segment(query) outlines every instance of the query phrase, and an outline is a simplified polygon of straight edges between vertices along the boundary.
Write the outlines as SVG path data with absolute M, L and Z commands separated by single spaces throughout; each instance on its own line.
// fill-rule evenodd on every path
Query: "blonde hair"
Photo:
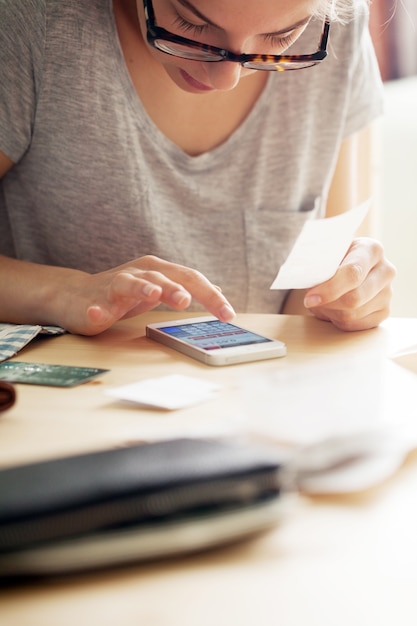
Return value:
M 369 6 L 371 0 L 322 0 L 319 6 L 313 14 L 317 17 L 323 19 L 327 16 L 332 21 L 347 22 L 360 12 L 366 10 Z

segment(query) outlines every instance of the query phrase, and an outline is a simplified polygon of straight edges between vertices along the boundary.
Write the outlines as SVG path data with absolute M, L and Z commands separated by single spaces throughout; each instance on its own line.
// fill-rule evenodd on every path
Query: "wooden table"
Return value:
M 202 554 L 65 579 L 14 586 L 0 591 L 0 626 L 133 625 L 160 626 L 253 625 L 308 626 L 409 626 L 417 624 L 416 582 L 417 577 L 417 455 L 412 453 L 398 472 L 381 485 L 357 494 L 315 497 L 299 496 L 284 520 L 272 532 L 244 542 Z M 144 327 L 147 322 L 176 317 L 171 313 L 156 312 L 120 323 L 94 339 L 68 335 L 36 341 L 18 355 L 19 360 L 110 368 L 109 372 L 94 381 L 75 388 L 63 389 L 18 385 L 18 403 L 0 418 L 0 467 L 76 452 L 86 451 L 179 433 L 205 434 L 224 427 L 227 432 L 244 426 L 235 420 L 242 408 L 242 382 L 246 388 L 249 380 L 280 372 L 283 376 L 318 365 L 325 374 L 318 385 L 322 398 L 332 396 L 332 375 L 343 363 L 372 357 L 374 363 L 384 363 L 393 351 L 417 344 L 417 319 L 389 319 L 379 329 L 353 334 L 342 333 L 329 324 L 307 317 L 263 315 L 240 315 L 239 324 L 286 341 L 289 354 L 283 359 L 213 369 L 145 338 Z M 103 389 L 174 372 L 218 382 L 223 388 L 217 398 L 203 404 L 170 413 L 140 409 L 115 402 L 104 394 Z M 417 387 L 409 386 L 408 407 L 417 394 Z M 352 371 L 346 368 L 346 389 L 350 387 Z M 306 379 L 300 378 L 299 391 L 302 396 Z M 352 383 L 350 397 L 355 398 L 355 388 Z

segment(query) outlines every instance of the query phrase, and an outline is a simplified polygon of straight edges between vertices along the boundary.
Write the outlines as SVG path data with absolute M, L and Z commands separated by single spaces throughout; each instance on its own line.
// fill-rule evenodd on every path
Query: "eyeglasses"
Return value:
M 158 50 L 171 55 L 185 59 L 203 62 L 218 62 L 225 61 L 239 63 L 245 68 L 270 71 L 284 71 L 302 69 L 318 64 L 327 57 L 327 45 L 330 27 L 330 20 L 325 18 L 317 52 L 310 54 L 277 55 L 261 54 L 235 54 L 227 50 L 178 36 L 157 25 L 151 0 L 143 0 L 147 31 L 147 40 L 149 44 Z

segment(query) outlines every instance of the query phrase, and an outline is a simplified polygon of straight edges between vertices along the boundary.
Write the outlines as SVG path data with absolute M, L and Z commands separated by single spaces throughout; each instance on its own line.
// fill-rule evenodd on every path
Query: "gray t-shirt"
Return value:
M 241 126 L 220 146 L 195 158 L 186 154 L 163 135 L 147 115 L 133 87 L 120 46 L 110 0 L 0 0 L 0 147 L 16 164 L 0 183 L 0 253 L 26 260 L 98 272 L 146 254 L 153 254 L 171 261 L 194 267 L 219 286 L 238 312 L 279 312 L 285 294 L 268 289 L 306 219 L 321 215 L 341 141 L 382 113 L 381 84 L 364 14 L 348 25 L 331 24 L 328 58 L 319 66 L 294 72 L 272 72 L 263 93 Z M 308 53 L 316 49 L 321 25 L 309 25 L 305 37 L 310 38 Z

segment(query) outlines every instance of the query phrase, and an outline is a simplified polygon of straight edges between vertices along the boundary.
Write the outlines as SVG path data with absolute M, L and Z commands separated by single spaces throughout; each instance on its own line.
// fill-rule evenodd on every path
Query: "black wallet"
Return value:
M 0 576 L 41 575 L 70 572 L 162 557 L 204 549 L 238 539 L 271 527 L 280 519 L 282 504 L 282 466 L 274 453 L 258 446 L 214 440 L 176 439 L 167 441 L 108 450 L 8 468 L 0 471 Z

